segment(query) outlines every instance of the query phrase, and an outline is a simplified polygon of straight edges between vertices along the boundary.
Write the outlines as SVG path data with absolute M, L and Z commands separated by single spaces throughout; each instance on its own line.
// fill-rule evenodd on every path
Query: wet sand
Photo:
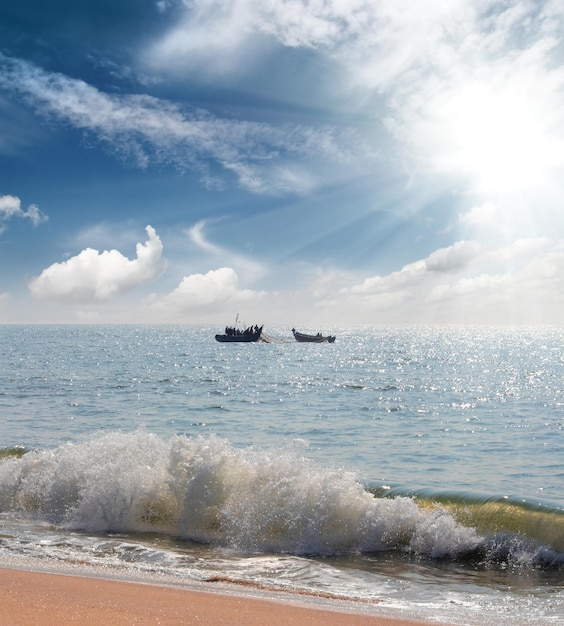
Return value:
M 281 595 L 280 599 L 249 597 L 242 594 L 205 591 L 133 582 L 0 568 L 0 604 L 2 615 L 0 621 L 3 626 L 60 625 L 66 624 L 118 626 L 131 625 L 193 625 L 300 626 L 392 626 L 424 624 L 426 622 L 369 614 L 364 604 L 359 602 L 358 612 L 337 606 L 328 608 L 291 600 Z

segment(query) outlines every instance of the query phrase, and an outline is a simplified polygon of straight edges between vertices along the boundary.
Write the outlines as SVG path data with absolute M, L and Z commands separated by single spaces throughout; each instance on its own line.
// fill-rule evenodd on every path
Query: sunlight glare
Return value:
M 549 135 L 551 118 L 546 106 L 515 89 L 495 90 L 474 84 L 464 89 L 449 101 L 442 111 L 445 121 L 444 132 L 451 144 L 449 166 L 471 178 L 478 191 L 489 193 L 513 192 L 532 188 L 544 183 L 550 175 L 550 171 L 561 161 L 562 151 L 557 142 Z

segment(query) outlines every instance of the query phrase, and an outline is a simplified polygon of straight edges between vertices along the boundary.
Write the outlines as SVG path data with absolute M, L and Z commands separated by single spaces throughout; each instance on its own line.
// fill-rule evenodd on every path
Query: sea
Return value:
M 263 341 L 255 343 L 218 343 L 213 336 L 224 331 L 212 325 L 0 325 L 0 565 L 214 589 L 217 584 L 309 599 L 313 602 L 356 603 L 360 610 L 455 624 L 564 624 L 564 329 L 549 327 L 447 327 L 299 328 L 303 331 L 336 334 L 335 344 L 296 343 L 289 327 L 264 325 Z

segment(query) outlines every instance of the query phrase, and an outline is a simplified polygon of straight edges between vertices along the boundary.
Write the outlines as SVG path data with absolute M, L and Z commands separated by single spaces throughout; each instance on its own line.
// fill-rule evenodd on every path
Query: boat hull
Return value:
M 245 343 L 256 342 L 260 339 L 260 334 L 249 336 L 237 336 L 216 334 L 215 337 L 216 341 L 221 342 Z
M 294 337 L 297 342 L 314 343 L 333 343 L 337 337 L 331 335 L 325 336 L 320 334 L 314 335 L 304 334 L 292 329 Z
M 245 331 L 236 331 L 232 328 L 232 333 L 228 334 L 216 334 L 215 337 L 216 341 L 220 342 L 235 343 L 247 343 L 256 342 L 260 339 L 263 327 L 259 327 L 255 326 L 257 332 L 250 332 L 252 327 Z

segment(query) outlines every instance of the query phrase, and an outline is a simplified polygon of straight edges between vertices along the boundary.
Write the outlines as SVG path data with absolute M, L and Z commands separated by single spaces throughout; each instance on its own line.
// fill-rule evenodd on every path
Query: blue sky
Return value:
M 427 323 L 562 324 L 564 315 L 564 7 L 560 1 L 418 0 L 103 0 L 81 2 L 22 0 L 0 6 L 0 323 L 231 323 L 237 314 L 248 323 L 322 330 L 349 324 Z

